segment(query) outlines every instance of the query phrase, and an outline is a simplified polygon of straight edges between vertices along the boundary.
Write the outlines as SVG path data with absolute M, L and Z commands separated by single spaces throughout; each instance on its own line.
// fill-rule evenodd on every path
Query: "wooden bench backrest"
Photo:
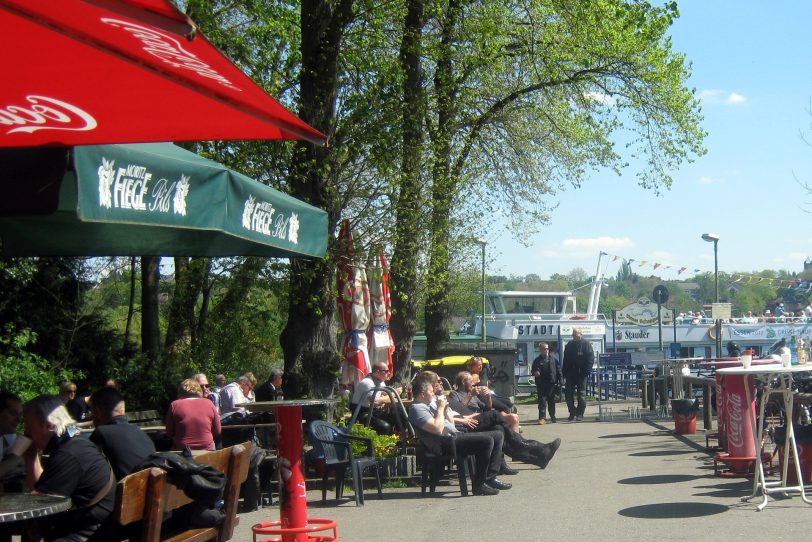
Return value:
M 125 414 L 129 422 L 135 425 L 141 426 L 150 425 L 161 425 L 164 423 L 164 419 L 157 410 L 146 410 L 144 411 L 135 411 L 131 412 L 129 411 Z
M 251 454 L 252 445 L 249 441 L 242 444 L 199 455 L 194 458 L 196 462 L 207 464 L 226 474 L 226 485 L 223 497 L 223 511 L 225 519 L 219 530 L 219 541 L 229 540 L 233 535 L 233 531 L 238 522 L 237 515 L 240 487 L 247 477 Z M 193 502 L 182 490 L 170 484 L 166 484 L 164 491 L 163 511 L 170 511 Z M 190 535 L 195 534 L 194 539 L 199 540 L 202 534 L 201 529 L 191 529 L 185 533 L 181 533 L 171 538 L 172 541 L 177 541 L 191 539 L 184 536 L 187 532 Z
M 252 448 L 251 443 L 246 442 L 242 444 L 196 456 L 195 461 L 213 466 L 227 475 L 226 486 L 223 498 L 224 502 L 223 511 L 225 519 L 219 529 L 211 528 L 193 528 L 168 538 L 161 538 L 161 529 L 164 513 L 193 502 L 181 490 L 167 482 L 166 472 L 158 468 L 145 469 L 127 476 L 118 482 L 116 490 L 116 506 L 113 519 L 122 526 L 143 520 L 142 542 L 158 542 L 162 540 L 170 540 L 174 542 L 192 540 L 211 540 L 216 538 L 222 541 L 228 541 L 233 535 L 233 531 L 238 522 L 237 514 L 240 486 L 247 478 Z
M 116 507 L 113 513 L 113 520 L 123 526 L 139 521 L 143 521 L 143 540 L 159 540 L 161 526 L 163 518 L 163 509 L 162 502 L 166 484 L 166 472 L 158 468 L 150 468 L 128 475 L 117 483 L 116 492 Z

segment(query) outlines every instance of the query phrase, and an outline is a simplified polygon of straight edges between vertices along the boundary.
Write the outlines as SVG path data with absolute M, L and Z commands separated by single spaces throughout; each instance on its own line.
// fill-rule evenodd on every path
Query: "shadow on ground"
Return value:
M 629 456 L 644 457 L 669 456 L 672 455 L 679 455 L 692 454 L 697 453 L 693 450 L 654 450 L 650 451 L 630 453 Z
M 642 476 L 618 480 L 618 484 L 665 484 L 685 482 L 695 480 L 702 477 L 694 475 L 669 474 L 671 475 L 658 475 Z
M 661 503 L 637 506 L 620 510 L 618 514 L 622 516 L 645 519 L 673 519 L 708 516 L 722 513 L 728 511 L 729 507 L 722 505 L 710 503 L 686 502 L 669 502 L 667 503 Z

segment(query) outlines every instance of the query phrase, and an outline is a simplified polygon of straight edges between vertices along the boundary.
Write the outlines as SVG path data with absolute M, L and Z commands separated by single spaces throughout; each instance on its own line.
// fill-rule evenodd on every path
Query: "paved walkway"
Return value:
M 461 498 L 457 484 L 439 486 L 436 498 L 420 498 L 420 488 L 384 489 L 384 500 L 378 500 L 373 490 L 367 494 L 365 507 L 356 507 L 350 489 L 348 498 L 320 506 L 320 491 L 309 491 L 309 516 L 337 519 L 341 541 L 429 542 L 479 541 L 498 542 L 555 540 L 567 537 L 581 541 L 608 539 L 614 541 L 754 539 L 805 540 L 812 522 L 812 508 L 797 497 L 772 500 L 763 512 L 755 512 L 755 503 L 742 503 L 739 498 L 750 493 L 752 480 L 715 478 L 711 455 L 705 451 L 704 433 L 701 429 L 694 435 L 676 436 L 671 419 L 627 419 L 626 409 L 630 403 L 613 403 L 614 421 L 597 421 L 598 405 L 589 406 L 584 422 L 563 422 L 541 426 L 535 425 L 536 406 L 519 406 L 526 437 L 547 442 L 559 436 L 564 443 L 546 470 L 513 462 L 520 475 L 503 478 L 515 486 L 497 496 Z M 234 541 L 251 541 L 251 524 L 280 518 L 277 505 L 241 516 Z

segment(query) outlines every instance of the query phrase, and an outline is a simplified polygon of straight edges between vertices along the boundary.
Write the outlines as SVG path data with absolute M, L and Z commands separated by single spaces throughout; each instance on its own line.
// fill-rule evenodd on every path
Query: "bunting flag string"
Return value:
M 731 283 L 752 284 L 762 284 L 780 288 L 788 288 L 808 292 L 812 291 L 812 281 L 806 281 L 796 278 L 773 278 L 745 273 L 728 273 L 720 271 L 720 276 L 726 277 Z M 649 267 L 653 271 L 675 270 L 677 276 L 684 280 L 688 278 L 682 275 L 709 273 L 714 271 L 695 268 L 690 271 L 687 265 L 678 266 L 661 262 L 654 262 L 625 257 L 601 251 L 600 254 L 611 258 L 610 262 L 620 262 L 630 266 L 636 262 L 638 268 Z

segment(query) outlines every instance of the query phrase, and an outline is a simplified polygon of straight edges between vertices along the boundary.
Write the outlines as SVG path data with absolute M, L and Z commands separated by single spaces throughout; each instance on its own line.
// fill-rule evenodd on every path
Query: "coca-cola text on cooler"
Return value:
M 736 393 L 729 393 L 727 402 L 728 418 L 730 422 L 727 429 L 727 436 L 729 444 L 739 449 L 744 448 L 743 433 L 743 424 L 747 422 L 744 419 L 744 414 L 743 401 L 741 395 Z

